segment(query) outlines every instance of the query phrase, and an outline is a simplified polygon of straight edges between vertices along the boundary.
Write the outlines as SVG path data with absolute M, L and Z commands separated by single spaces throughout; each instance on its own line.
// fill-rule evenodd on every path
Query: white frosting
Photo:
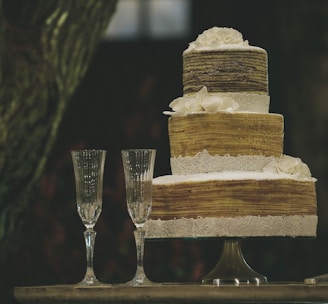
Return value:
M 238 105 L 238 107 L 235 112 L 248 112 L 265 113 L 269 113 L 270 97 L 269 95 L 258 94 L 236 93 L 214 93 L 210 92 L 209 95 L 212 96 L 218 96 L 221 98 L 228 98 L 226 97 L 233 99 Z M 185 96 L 188 96 L 192 94 L 189 94 Z
M 184 157 L 180 156 L 176 158 L 171 158 L 171 169 L 173 175 L 186 175 L 201 174 L 197 178 L 204 179 L 207 173 L 212 173 L 207 178 L 223 179 L 228 177 L 234 179 L 241 176 L 244 178 L 254 178 L 258 179 L 279 178 L 283 177 L 304 180 L 314 180 L 311 176 L 311 172 L 306 164 L 302 162 L 300 158 L 295 158 L 287 155 L 283 155 L 280 157 L 269 157 L 258 155 L 254 156 L 246 155 L 233 156 L 227 155 L 222 156 L 218 155 L 210 155 L 207 150 L 198 153 L 194 156 L 188 156 Z M 238 172 L 237 177 L 236 172 Z
M 157 177 L 153 179 L 153 185 L 169 185 L 182 183 L 189 182 L 197 182 L 208 181 L 223 180 L 227 181 L 232 180 L 267 180 L 290 179 L 306 181 L 315 181 L 315 178 L 299 178 L 298 176 L 285 173 L 275 174 L 277 173 L 267 172 L 243 171 L 232 171 L 234 172 L 226 171 L 223 172 L 219 172 L 201 173 L 196 174 L 176 175 L 165 175 Z
M 222 217 L 216 218 L 182 218 L 170 220 L 148 220 L 145 226 L 146 232 L 146 238 L 182 238 L 221 237 L 257 237 L 280 236 L 299 237 L 297 236 L 311 237 L 315 237 L 317 224 L 318 219 L 316 215 L 292 215 L 290 216 L 250 216 L 231 218 L 226 218 Z
M 231 113 L 238 112 L 246 112 L 269 113 L 269 107 L 270 97 L 266 95 L 254 94 L 230 93 L 208 93 L 206 86 L 204 86 L 200 91 L 174 99 L 169 105 L 172 111 L 165 111 L 164 114 L 169 115 L 183 115 L 195 113 L 204 113 L 227 112 Z

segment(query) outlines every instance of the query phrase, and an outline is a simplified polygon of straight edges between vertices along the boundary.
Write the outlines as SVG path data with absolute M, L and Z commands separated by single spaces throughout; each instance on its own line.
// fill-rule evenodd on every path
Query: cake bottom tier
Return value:
M 259 173 L 247 174 L 247 178 L 240 171 L 228 175 L 223 173 L 182 176 L 165 176 L 153 179 L 153 205 L 151 215 L 146 227 L 146 238 L 217 237 L 288 236 L 293 237 L 303 236 L 308 237 L 316 237 L 317 217 L 317 209 L 315 185 L 315 181 L 311 179 L 299 180 L 286 175 L 274 174 L 270 175 Z

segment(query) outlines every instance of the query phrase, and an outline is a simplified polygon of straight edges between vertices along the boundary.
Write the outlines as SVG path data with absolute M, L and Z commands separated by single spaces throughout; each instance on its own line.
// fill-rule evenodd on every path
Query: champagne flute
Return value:
M 78 213 L 86 229 L 84 233 L 86 248 L 87 269 L 83 280 L 78 284 L 83 285 L 93 285 L 100 284 L 94 273 L 93 264 L 93 256 L 96 233 L 93 229 L 102 211 L 103 176 L 104 169 L 104 165 L 106 154 L 106 150 L 76 150 L 71 152 L 73 163 L 75 177 L 76 193 L 76 200 Z
M 152 149 L 131 149 L 129 150 L 121 150 L 125 177 L 126 193 L 126 200 L 129 214 L 136 228 L 134 232 L 137 252 L 137 269 L 134 277 L 128 284 L 136 286 L 139 285 L 151 284 L 151 281 L 147 277 L 144 271 L 143 262 L 145 235 L 145 231 L 143 228 L 150 214 L 152 205 L 152 183 L 155 159 L 156 154 L 156 150 Z

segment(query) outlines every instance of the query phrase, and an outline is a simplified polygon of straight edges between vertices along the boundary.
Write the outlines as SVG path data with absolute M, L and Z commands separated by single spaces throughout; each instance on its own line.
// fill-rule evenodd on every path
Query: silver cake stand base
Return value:
M 304 281 L 304 284 L 310 285 L 323 284 L 328 284 L 328 274 L 322 274 L 324 275 L 319 275 L 314 277 L 308 278 L 307 277 Z
M 258 285 L 267 283 L 267 278 L 264 276 L 256 272 L 248 265 L 243 256 L 241 250 L 239 241 L 235 239 L 228 239 L 224 241 L 223 250 L 222 254 L 219 261 L 212 271 L 202 278 L 201 282 L 202 284 L 221 285 L 247 285 L 249 284 Z

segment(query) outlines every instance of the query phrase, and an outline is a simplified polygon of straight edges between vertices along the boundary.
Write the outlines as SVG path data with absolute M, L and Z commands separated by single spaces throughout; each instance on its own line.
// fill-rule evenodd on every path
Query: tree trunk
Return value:
M 32 0 L 28 1 L 20 0 L 1 0 L 0 8 L 0 148 L 0 267 L 3 278 L 7 258 L 14 244 L 12 236 L 19 227 L 20 215 L 28 211 L 40 183 L 40 178 L 56 137 L 57 131 L 69 101 L 85 73 L 91 60 L 99 40 L 103 34 L 115 10 L 117 0 Z M 7 274 L 5 283 L 0 281 L 1 286 L 9 284 Z

